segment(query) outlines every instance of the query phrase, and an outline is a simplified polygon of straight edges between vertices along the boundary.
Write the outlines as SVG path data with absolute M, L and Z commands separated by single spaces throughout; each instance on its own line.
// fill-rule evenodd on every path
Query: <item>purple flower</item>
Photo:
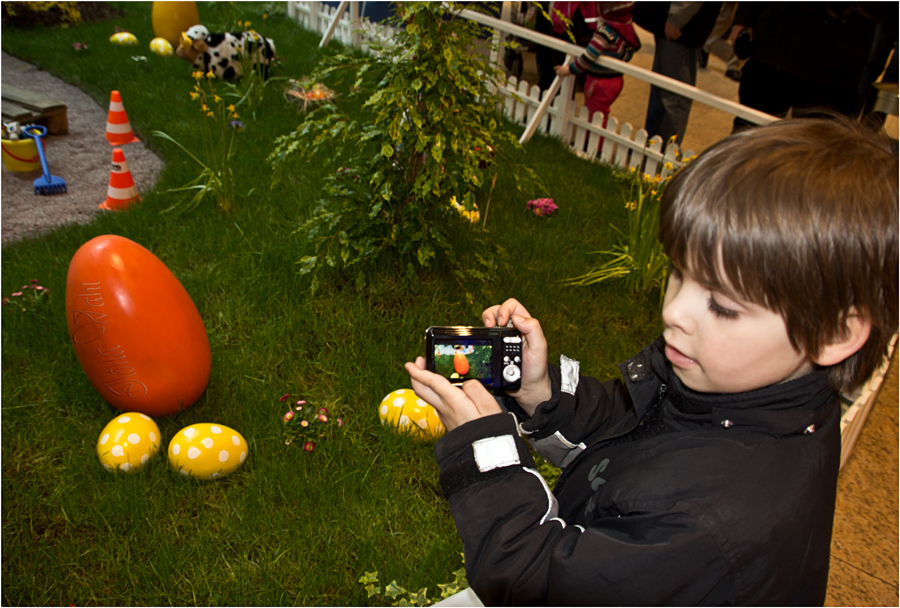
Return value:
M 244 128 L 244 124 L 242 121 L 238 120 L 233 120 L 229 123 L 230 127 L 235 128 L 242 129 Z

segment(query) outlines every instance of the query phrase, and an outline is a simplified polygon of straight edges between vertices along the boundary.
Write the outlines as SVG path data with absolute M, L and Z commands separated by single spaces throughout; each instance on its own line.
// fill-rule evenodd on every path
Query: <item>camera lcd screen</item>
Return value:
M 492 340 L 484 339 L 455 338 L 451 340 L 436 340 L 434 344 L 434 372 L 451 380 L 468 379 L 475 379 L 489 384 L 493 382 L 492 363 Z

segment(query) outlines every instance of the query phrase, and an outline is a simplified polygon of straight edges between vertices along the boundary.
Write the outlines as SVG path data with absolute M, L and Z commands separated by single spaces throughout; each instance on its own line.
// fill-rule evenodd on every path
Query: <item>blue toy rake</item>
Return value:
M 47 132 L 46 128 L 40 125 L 30 125 L 22 128 L 25 135 L 34 139 L 39 157 L 43 175 L 33 181 L 34 191 L 35 195 L 48 195 L 66 193 L 67 189 L 65 180 L 57 176 L 51 175 L 49 169 L 41 139 Z

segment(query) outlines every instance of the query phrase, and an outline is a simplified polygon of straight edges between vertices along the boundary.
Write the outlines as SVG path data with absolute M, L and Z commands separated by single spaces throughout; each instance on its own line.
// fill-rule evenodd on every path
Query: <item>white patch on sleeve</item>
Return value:
M 521 464 L 513 435 L 502 435 L 474 441 L 472 445 L 476 463 L 480 472 L 486 472 L 498 468 Z
M 580 363 L 563 355 L 560 355 L 561 391 L 570 395 L 574 395 L 578 384 L 579 376 Z

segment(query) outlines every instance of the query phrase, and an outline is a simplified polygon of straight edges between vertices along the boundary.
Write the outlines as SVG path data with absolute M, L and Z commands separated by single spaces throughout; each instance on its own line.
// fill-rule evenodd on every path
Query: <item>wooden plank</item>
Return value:
M 30 109 L 37 110 L 41 113 L 51 113 L 59 110 L 63 110 L 67 107 L 64 103 L 48 98 L 40 94 L 29 91 L 8 85 L 2 84 L 0 88 L 2 91 L 2 98 L 13 102 Z
M 8 85 L 2 84 L 0 88 L 3 106 L 2 110 L 3 120 L 7 122 L 13 121 L 40 124 L 46 127 L 49 134 L 64 134 L 68 132 L 67 109 L 65 104 L 36 93 Z
M 32 111 L 13 102 L 3 99 L 0 105 L 0 110 L 2 110 L 2 118 L 3 122 L 27 122 L 32 121 L 35 115 Z

